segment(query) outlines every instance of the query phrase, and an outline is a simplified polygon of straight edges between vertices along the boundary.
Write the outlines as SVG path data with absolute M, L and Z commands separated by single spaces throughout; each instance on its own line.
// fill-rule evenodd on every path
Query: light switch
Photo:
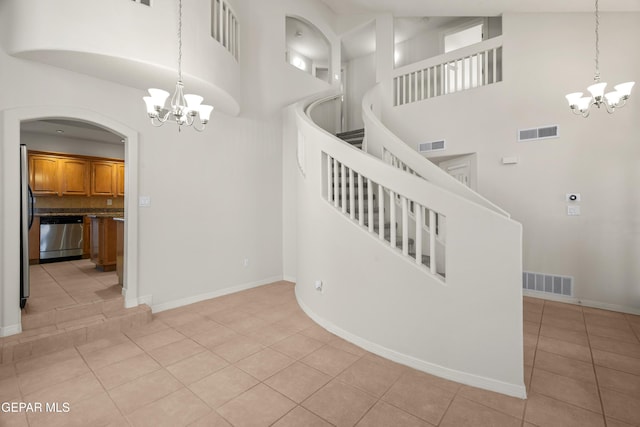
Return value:
M 580 206 L 574 205 L 569 205 L 571 206 L 567 206 L 567 215 L 570 216 L 577 216 L 581 215 L 581 213 Z
M 151 204 L 151 200 L 150 196 L 140 196 L 139 199 L 139 206 L 142 207 L 149 207 Z

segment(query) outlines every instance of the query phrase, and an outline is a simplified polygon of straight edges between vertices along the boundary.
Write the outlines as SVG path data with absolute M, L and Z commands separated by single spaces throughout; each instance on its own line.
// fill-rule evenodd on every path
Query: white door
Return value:
M 438 166 L 452 176 L 457 180 L 462 183 L 468 187 L 472 187 L 471 176 L 471 165 L 470 160 L 467 156 L 466 158 L 461 158 L 448 160 L 440 162 Z

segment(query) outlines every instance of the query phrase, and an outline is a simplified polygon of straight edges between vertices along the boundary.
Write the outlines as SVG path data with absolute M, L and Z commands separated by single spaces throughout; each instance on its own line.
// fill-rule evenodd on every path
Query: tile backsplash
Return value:
M 66 197 L 50 196 L 36 196 L 35 208 L 39 209 L 48 208 L 79 208 L 83 209 L 90 208 L 97 208 L 124 209 L 124 197 L 112 198 L 104 196 L 99 196 L 85 197 L 79 196 L 75 197 L 71 196 Z M 107 205 L 107 200 L 109 199 L 113 200 L 111 205 Z

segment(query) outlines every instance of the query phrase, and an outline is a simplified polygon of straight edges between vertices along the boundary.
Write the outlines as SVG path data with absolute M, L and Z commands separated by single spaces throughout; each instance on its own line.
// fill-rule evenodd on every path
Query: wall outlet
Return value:
M 244 268 L 248 268 L 250 264 L 250 262 L 249 258 L 244 258 L 242 262 L 242 264 Z
M 314 284 L 315 290 L 321 293 L 323 292 L 323 282 L 320 280 L 316 280 Z
M 139 206 L 142 207 L 149 207 L 151 204 L 151 200 L 150 196 L 140 196 L 139 199 Z
M 107 206 L 111 206 L 113 204 L 113 200 L 111 199 L 107 199 L 106 202 Z

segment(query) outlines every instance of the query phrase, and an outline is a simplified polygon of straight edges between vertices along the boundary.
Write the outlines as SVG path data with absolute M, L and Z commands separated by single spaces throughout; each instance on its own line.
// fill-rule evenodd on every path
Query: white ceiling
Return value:
M 323 0 L 331 9 L 340 14 L 383 12 L 391 12 L 396 16 L 497 16 L 507 12 L 590 12 L 594 10 L 595 2 L 586 0 L 447 0 Z M 640 0 L 600 0 L 599 8 L 603 11 L 640 11 Z
M 85 122 L 60 119 L 50 119 L 46 120 L 25 121 L 21 123 L 21 132 L 29 132 L 53 136 L 105 143 L 123 145 L 122 137 L 100 127 Z
M 286 16 L 286 44 L 288 48 L 291 48 L 308 58 L 314 61 L 322 61 L 327 62 L 330 55 L 330 46 L 328 41 L 321 32 L 311 25 L 297 18 Z

